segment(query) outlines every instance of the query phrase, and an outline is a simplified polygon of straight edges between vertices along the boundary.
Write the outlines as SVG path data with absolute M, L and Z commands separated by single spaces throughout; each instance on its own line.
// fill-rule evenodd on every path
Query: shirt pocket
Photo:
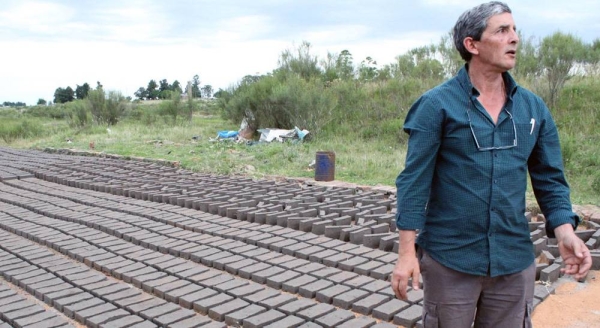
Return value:
M 520 154 L 524 154 L 527 159 L 532 151 L 537 141 L 538 135 L 538 129 L 537 124 L 525 123 L 518 123 L 515 125 L 517 132 L 517 148 Z

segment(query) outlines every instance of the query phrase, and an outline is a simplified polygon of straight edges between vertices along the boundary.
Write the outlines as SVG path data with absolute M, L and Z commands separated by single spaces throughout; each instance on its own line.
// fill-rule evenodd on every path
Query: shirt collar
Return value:
M 457 75 L 458 80 L 461 86 L 467 94 L 478 97 L 480 93 L 472 84 L 469 77 L 468 72 L 468 62 L 460 70 Z M 516 82 L 508 72 L 504 72 L 502 75 L 506 86 L 507 94 L 508 99 L 512 100 L 512 98 L 517 91 L 518 86 Z

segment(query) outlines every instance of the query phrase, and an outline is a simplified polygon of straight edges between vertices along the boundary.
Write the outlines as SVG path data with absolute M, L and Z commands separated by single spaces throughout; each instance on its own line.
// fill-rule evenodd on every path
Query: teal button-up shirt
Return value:
M 398 212 L 397 227 L 402 230 L 420 230 L 416 243 L 434 259 L 446 267 L 468 274 L 498 276 L 522 271 L 535 260 L 527 220 L 524 215 L 526 206 L 527 173 L 529 173 L 536 198 L 545 217 L 547 234 L 553 237 L 555 227 L 567 223 L 577 226 L 579 218 L 572 210 L 568 185 L 565 179 L 557 129 L 548 109 L 540 98 L 524 88 L 519 87 L 508 73 L 503 74 L 507 93 L 507 100 L 496 124 L 477 99 L 479 92 L 471 85 L 466 66 L 455 77 L 427 92 L 411 106 L 403 129 L 409 134 L 408 149 L 405 168 L 396 179 Z

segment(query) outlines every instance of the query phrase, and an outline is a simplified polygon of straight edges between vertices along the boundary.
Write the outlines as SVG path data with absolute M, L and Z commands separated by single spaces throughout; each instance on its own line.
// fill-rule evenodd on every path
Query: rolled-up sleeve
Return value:
M 397 195 L 397 206 L 396 224 L 399 230 L 413 230 L 422 229 L 425 223 L 426 209 L 432 184 L 438 150 L 441 142 L 442 124 L 444 117 L 443 111 L 437 101 L 424 95 L 411 107 L 404 124 L 404 131 L 409 134 L 408 147 L 404 169 L 396 179 Z

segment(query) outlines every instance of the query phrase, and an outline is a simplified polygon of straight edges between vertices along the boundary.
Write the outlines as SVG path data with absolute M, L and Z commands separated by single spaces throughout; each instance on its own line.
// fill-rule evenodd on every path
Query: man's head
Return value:
M 463 13 L 457 21 L 453 29 L 453 40 L 456 48 L 464 60 L 468 62 L 472 59 L 472 53 L 465 45 L 465 39 L 470 38 L 475 41 L 480 41 L 485 30 L 487 28 L 489 19 L 493 16 L 506 13 L 510 14 L 512 13 L 509 7 L 504 3 L 496 1 L 489 2 L 479 5 Z

